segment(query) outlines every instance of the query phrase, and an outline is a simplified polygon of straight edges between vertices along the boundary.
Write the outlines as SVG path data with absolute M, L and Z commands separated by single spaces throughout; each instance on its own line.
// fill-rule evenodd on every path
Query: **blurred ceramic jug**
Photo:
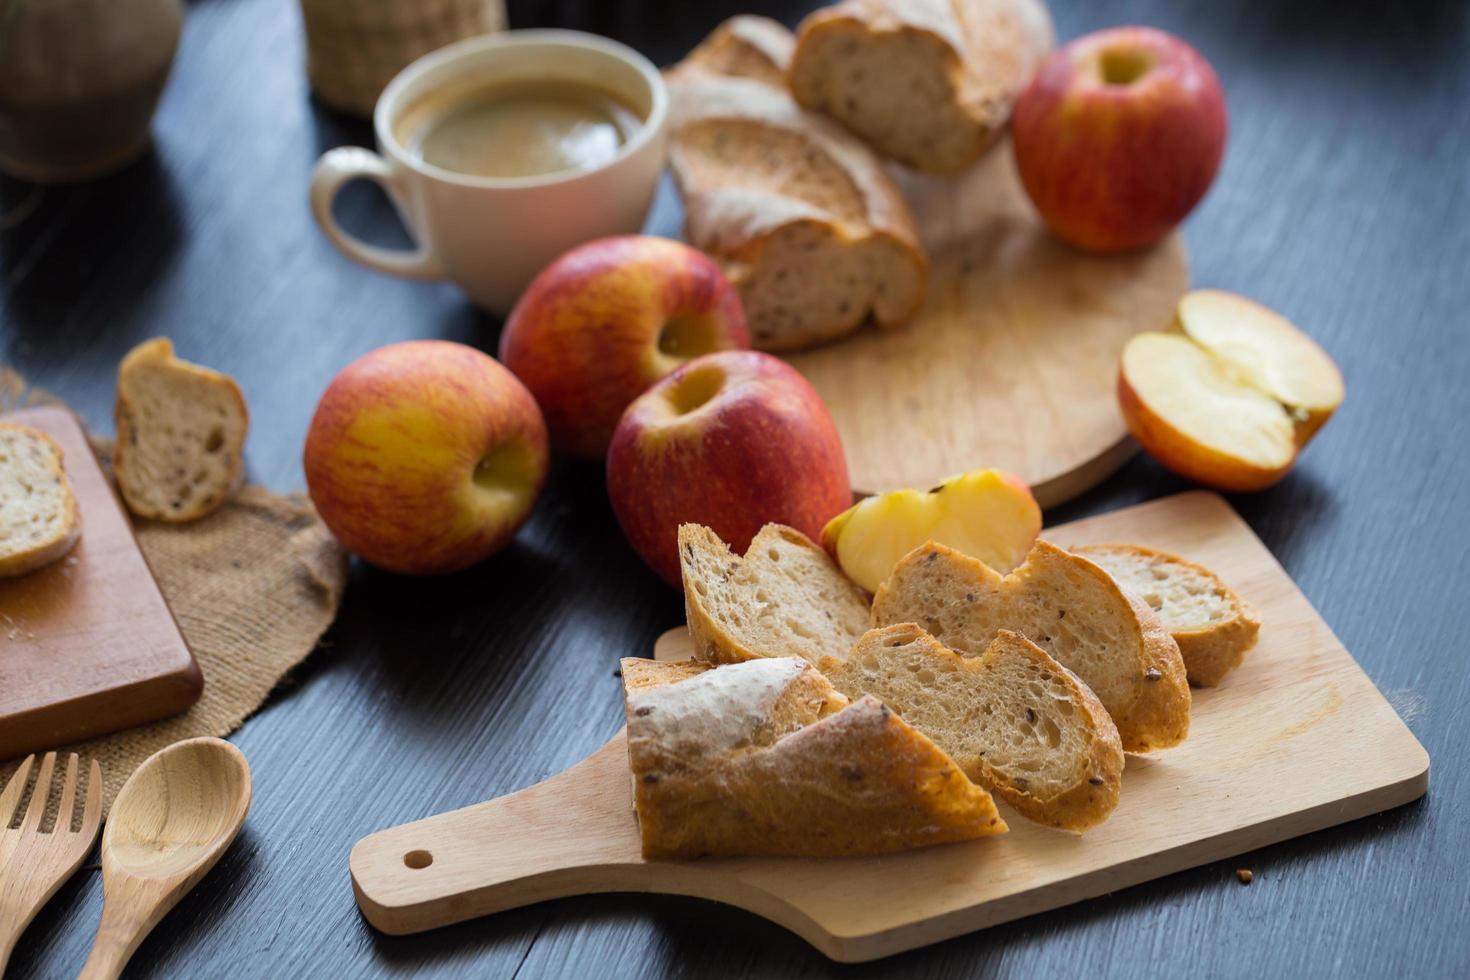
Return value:
M 68 182 L 92 178 L 120 169 L 147 150 L 152 116 L 170 71 L 182 26 L 181 0 L 0 0 L 0 172 L 39 182 Z

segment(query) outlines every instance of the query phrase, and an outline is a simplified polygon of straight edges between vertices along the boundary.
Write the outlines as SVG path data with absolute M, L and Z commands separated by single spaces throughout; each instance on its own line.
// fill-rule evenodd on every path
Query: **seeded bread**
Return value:
M 248 427 L 248 413 L 243 396 L 235 381 L 225 374 L 175 358 L 170 340 L 159 337 L 136 346 L 119 366 L 115 418 L 117 437 L 113 468 L 122 497 L 131 511 L 141 517 L 178 523 L 198 519 L 220 507 L 237 487 L 243 477 L 243 448 Z
M 797 658 L 776 658 L 701 670 L 689 665 L 657 665 L 647 669 L 624 660 L 628 746 L 644 858 L 758 855 L 833 856 L 876 854 L 1002 833 L 1006 828 L 989 793 L 972 783 L 942 751 L 873 697 L 848 704 L 816 670 Z M 664 673 L 670 683 L 656 685 L 657 671 Z
M 1142 599 L 1158 616 L 1179 647 L 1190 682 L 1200 686 L 1214 686 L 1243 661 L 1244 654 L 1255 645 L 1261 625 L 1250 606 L 1208 569 L 1174 555 L 1134 545 L 1098 544 L 1073 550 L 1108 571 L 1123 589 Z
M 1042 0 L 850 0 L 813 12 L 800 26 L 788 76 L 791 91 L 800 104 L 831 116 L 885 155 L 927 172 L 954 173 L 969 167 L 994 142 L 1008 120 L 1014 102 L 1055 40 L 1050 19 Z
M 844 658 L 870 626 L 867 596 L 842 573 L 830 556 L 801 533 L 784 525 L 768 524 L 756 535 L 743 557 L 735 556 L 720 537 L 704 525 L 686 524 L 679 528 L 679 548 L 688 626 L 697 658 L 712 663 L 733 663 L 760 657 L 799 657 L 816 666 L 825 657 Z
M 872 150 L 830 120 L 799 108 L 785 89 L 771 83 L 771 68 L 782 55 L 778 25 L 768 21 L 759 31 L 763 44 L 752 44 L 749 18 L 724 26 L 667 75 L 671 95 L 670 166 L 685 204 L 687 240 L 717 259 L 741 297 L 755 348 L 772 351 L 797 350 L 850 334 L 870 318 L 881 327 L 897 326 L 912 317 L 922 304 L 928 265 L 906 202 Z
M 826 657 L 819 667 L 836 688 L 848 697 L 875 696 L 945 751 L 970 778 L 1000 796 L 1029 819 L 1078 832 L 1105 820 L 1117 804 L 1125 755 L 1114 723 L 1094 694 L 1073 674 L 1020 634 L 1002 629 L 979 657 L 965 657 L 949 650 L 917 626 L 907 622 L 873 630 L 864 636 L 845 661 Z
M 875 626 L 915 622 L 948 648 L 964 654 L 983 654 L 999 630 L 1008 628 L 1024 635 L 1081 678 L 1111 714 L 1125 750 L 1140 753 L 1182 742 L 1188 731 L 1190 693 L 1178 647 L 1145 602 L 1124 592 L 1100 566 L 1043 541 L 1037 541 L 1024 564 L 1004 577 L 981 562 L 932 541 L 902 559 L 875 596 L 871 614 Z
M 16 576 L 32 571 L 59 559 L 75 545 L 81 531 L 78 505 L 64 470 L 62 448 L 47 434 L 19 423 L 0 423 L 0 577 Z

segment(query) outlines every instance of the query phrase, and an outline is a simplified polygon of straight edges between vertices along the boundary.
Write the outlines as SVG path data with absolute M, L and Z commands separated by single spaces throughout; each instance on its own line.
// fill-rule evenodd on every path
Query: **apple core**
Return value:
M 1111 47 L 1102 49 L 1099 59 L 1099 70 L 1101 79 L 1105 85 L 1122 87 L 1133 84 L 1149 72 L 1153 65 L 1152 60 L 1146 52 L 1134 48 Z
M 488 498 L 487 502 L 496 508 L 505 507 L 518 510 L 534 500 L 538 471 L 536 455 L 524 439 L 516 437 L 495 446 L 476 465 L 473 476 L 476 487 Z
M 720 368 L 712 365 L 705 365 L 685 374 L 672 384 L 666 394 L 666 398 L 676 415 L 686 415 L 699 409 L 716 396 L 724 385 L 725 377 Z

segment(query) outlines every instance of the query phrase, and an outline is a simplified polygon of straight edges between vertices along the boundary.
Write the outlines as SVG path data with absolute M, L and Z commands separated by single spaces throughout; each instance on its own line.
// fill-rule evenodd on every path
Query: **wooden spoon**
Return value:
M 108 816 L 102 842 L 104 909 L 93 948 L 78 980 L 109 980 L 117 978 L 139 944 L 168 911 L 209 871 L 234 839 L 245 818 L 251 799 L 251 778 L 247 761 L 236 747 L 220 739 L 204 737 L 175 743 L 148 758 L 124 784 Z

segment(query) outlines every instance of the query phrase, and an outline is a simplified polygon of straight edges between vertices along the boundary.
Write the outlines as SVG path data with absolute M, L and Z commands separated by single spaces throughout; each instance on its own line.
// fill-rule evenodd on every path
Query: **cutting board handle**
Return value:
M 371 834 L 354 845 L 349 862 L 356 899 L 365 919 L 387 934 L 412 933 L 503 910 L 565 896 L 606 891 L 646 890 L 647 866 L 640 859 L 631 863 L 627 856 L 639 854 L 638 833 L 627 766 L 625 734 L 621 732 L 599 750 L 570 769 L 514 794 Z M 609 827 L 608 812 L 626 813 L 626 820 Z

